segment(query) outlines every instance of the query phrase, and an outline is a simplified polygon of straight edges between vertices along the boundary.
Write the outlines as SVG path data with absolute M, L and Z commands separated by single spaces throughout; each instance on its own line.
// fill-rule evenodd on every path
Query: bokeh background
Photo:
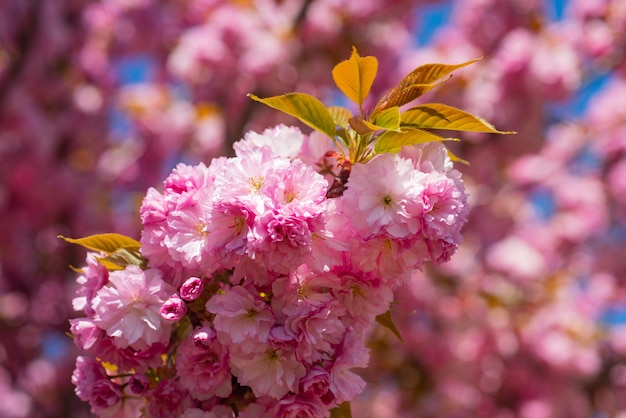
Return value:
M 465 242 L 449 264 L 417 272 L 410 283 L 398 291 L 392 312 L 405 341 L 380 327 L 371 335 L 371 366 L 362 373 L 370 385 L 352 407 L 354 417 L 391 418 L 497 417 L 502 418 L 626 418 L 626 0 L 0 0 L 0 418 L 89 417 L 88 407 L 74 395 L 70 377 L 77 351 L 67 334 L 76 275 L 69 267 L 83 263 L 84 251 L 55 238 L 60 234 L 75 237 L 104 232 L 117 232 L 140 238 L 138 206 L 148 186 L 158 186 L 177 162 L 196 163 L 232 153 L 230 145 L 247 131 L 295 121 L 245 97 L 248 92 L 262 97 L 296 91 L 312 94 L 329 104 L 342 102 L 329 73 L 335 64 L 348 57 L 354 44 L 362 55 L 376 55 L 381 66 L 371 96 L 378 98 L 416 66 L 430 62 L 457 63 L 482 56 L 483 60 L 456 72 L 452 79 L 422 99 L 456 105 L 492 121 L 499 129 L 519 132 L 514 136 L 467 135 L 452 150 L 471 164 L 459 166 L 471 196 L 472 214 L 464 230 Z

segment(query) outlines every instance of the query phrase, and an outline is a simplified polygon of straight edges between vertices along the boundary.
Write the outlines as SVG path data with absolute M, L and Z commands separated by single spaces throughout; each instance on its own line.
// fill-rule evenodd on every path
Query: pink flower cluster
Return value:
M 453 168 L 444 146 L 436 143 L 405 147 L 400 154 L 380 154 L 366 163 L 353 164 L 345 193 L 335 198 L 326 197 L 333 175 L 321 174 L 329 154 L 313 155 L 315 135 L 305 136 L 296 128 L 281 125 L 260 133 L 250 132 L 234 146 L 235 157 L 214 159 L 209 166 L 179 164 L 164 182 L 163 193 L 150 188 L 140 210 L 143 227 L 141 250 L 148 263 L 145 269 L 132 264 L 121 270 L 107 271 L 91 253 L 78 281 L 81 286 L 73 307 L 86 315 L 71 322 L 76 344 L 95 358 L 113 366 L 105 368 L 89 357 L 80 357 L 73 378 L 78 394 L 98 416 L 136 416 L 161 417 L 326 417 L 334 407 L 353 399 L 365 388 L 365 382 L 353 369 L 367 367 L 370 355 L 364 344 L 376 317 L 388 311 L 395 290 L 428 260 L 437 263 L 447 261 L 461 242 L 460 230 L 468 215 L 467 197 L 459 173 Z

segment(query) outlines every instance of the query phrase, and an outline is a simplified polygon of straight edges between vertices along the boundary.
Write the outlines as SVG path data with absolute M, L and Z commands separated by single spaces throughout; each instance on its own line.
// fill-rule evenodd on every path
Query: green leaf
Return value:
M 459 141 L 455 138 L 445 138 L 427 131 L 416 129 L 411 129 L 400 132 L 393 132 L 389 131 L 382 134 L 378 137 L 374 146 L 374 150 L 375 154 L 388 153 L 396 153 L 404 146 L 424 143 L 429 142 L 454 141 Z
M 471 64 L 479 60 L 479 58 L 459 64 L 447 65 L 449 64 L 426 64 L 418 67 L 406 76 L 401 81 L 398 85 L 386 94 L 376 105 L 372 113 L 373 117 L 377 116 L 382 110 L 395 106 L 401 106 L 412 101 L 441 84 L 435 82 L 448 75 L 455 70 Z
M 282 95 L 265 98 L 260 98 L 252 94 L 247 95 L 254 100 L 265 104 L 273 108 L 295 117 L 310 127 L 324 133 L 334 139 L 335 135 L 335 123 L 327 108 L 319 100 L 314 97 L 304 93 L 290 93 Z
M 404 342 L 400 332 L 393 321 L 390 309 L 387 312 L 376 317 L 376 322 L 392 331 L 394 334 L 400 341 Z
M 352 418 L 351 410 L 349 402 L 343 402 L 343 403 L 337 406 L 331 410 L 330 418 Z
M 145 269 L 147 266 L 147 260 L 143 257 L 138 249 L 121 248 L 106 257 L 98 258 L 98 261 L 106 267 L 110 271 L 123 269 L 129 265 L 136 265 Z
M 406 126 L 421 129 L 436 129 L 460 131 L 479 132 L 503 134 L 511 134 L 516 133 L 511 131 L 500 131 L 484 119 L 464 111 L 448 105 L 437 103 L 416 106 L 404 112 L 401 116 L 402 127 Z
M 327 109 L 336 125 L 345 128 L 348 126 L 348 121 L 353 116 L 351 112 L 346 108 L 338 106 L 327 107 Z
M 395 106 L 384 110 L 375 118 L 374 125 L 375 125 L 390 131 L 400 132 L 400 122 L 401 118 L 400 111 L 399 107 Z
M 122 248 L 133 250 L 138 250 L 140 247 L 140 243 L 132 238 L 120 234 L 112 233 L 105 233 L 103 234 L 98 234 L 76 239 L 65 237 L 61 235 L 57 237 L 63 239 L 67 242 L 80 245 L 90 250 L 103 252 L 109 254 L 109 255 Z
M 374 57 L 360 57 L 355 47 L 353 47 L 352 55 L 349 59 L 338 64 L 333 68 L 332 73 L 333 78 L 336 84 L 344 94 L 361 108 L 362 104 L 369 93 L 378 69 L 378 60 Z

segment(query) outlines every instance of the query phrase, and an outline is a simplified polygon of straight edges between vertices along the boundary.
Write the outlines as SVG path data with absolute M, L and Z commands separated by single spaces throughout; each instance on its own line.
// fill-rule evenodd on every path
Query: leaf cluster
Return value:
M 430 103 L 418 105 L 402 112 L 401 108 L 448 80 L 454 70 L 476 63 L 477 59 L 458 64 L 425 64 L 414 69 L 376 103 L 369 113 L 364 110 L 363 105 L 370 92 L 378 70 L 378 61 L 375 57 L 359 55 L 354 47 L 350 58 L 336 65 L 332 71 L 332 76 L 337 86 L 358 108 L 358 114 L 354 116 L 348 108 L 336 106 L 327 107 L 315 97 L 302 93 L 291 93 L 265 98 L 249 94 L 252 99 L 295 117 L 308 126 L 325 134 L 333 140 L 347 161 L 353 163 L 366 162 L 377 154 L 398 152 L 403 146 L 429 142 L 454 141 L 459 139 L 439 135 L 430 130 L 459 131 L 510 134 L 515 132 L 501 131 L 485 120 L 466 111 L 441 103 Z

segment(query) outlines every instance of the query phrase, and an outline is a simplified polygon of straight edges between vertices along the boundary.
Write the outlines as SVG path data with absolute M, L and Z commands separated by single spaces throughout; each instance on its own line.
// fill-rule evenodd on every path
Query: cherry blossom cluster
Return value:
M 461 242 L 460 230 L 468 215 L 467 198 L 459 172 L 453 169 L 445 147 L 438 142 L 407 147 L 399 154 L 380 154 L 366 163 L 353 164 L 345 192 L 336 198 L 327 198 L 332 177 L 322 169 L 332 163 L 331 152 L 315 155 L 317 135 L 305 136 L 298 128 L 281 125 L 261 133 L 249 132 L 235 146 L 235 157 L 214 159 L 209 166 L 179 164 L 164 181 L 163 192 L 150 188 L 139 211 L 144 226 L 140 249 L 148 264 L 142 267 L 131 263 L 122 270 L 107 270 L 92 251 L 77 281 L 81 285 L 73 307 L 86 315 L 70 322 L 76 344 L 88 355 L 78 357 L 73 379 L 78 396 L 89 403 L 97 416 L 202 417 L 327 417 L 331 409 L 351 400 L 365 388 L 365 382 L 353 369 L 367 367 L 370 356 L 364 342 L 377 317 L 388 312 L 395 288 L 409 279 L 412 272 L 428 260 L 438 264 L 448 260 Z

